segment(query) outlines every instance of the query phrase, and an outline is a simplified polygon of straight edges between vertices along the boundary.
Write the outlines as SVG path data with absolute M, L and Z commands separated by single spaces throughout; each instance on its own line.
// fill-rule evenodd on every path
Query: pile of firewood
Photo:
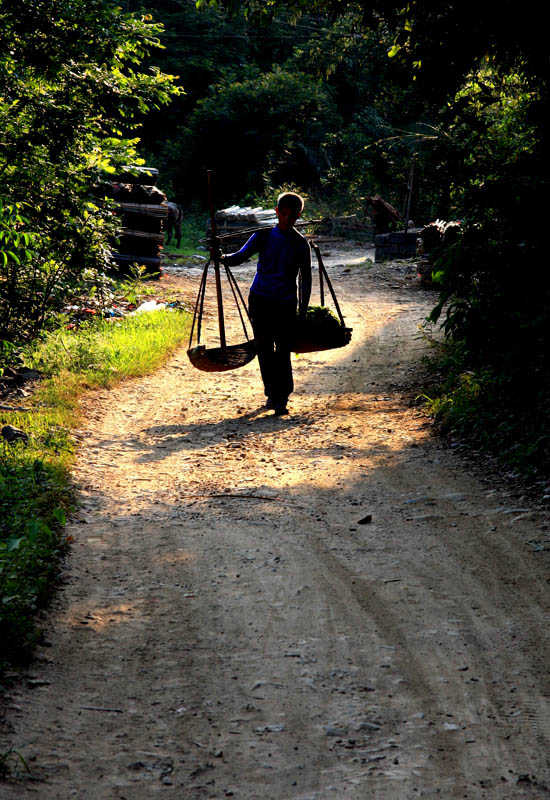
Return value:
M 216 211 L 215 217 L 218 236 L 222 236 L 236 232 L 243 231 L 242 237 L 231 238 L 227 243 L 225 249 L 230 250 L 239 249 L 246 241 L 249 237 L 244 231 L 250 228 L 267 227 L 274 227 L 277 223 L 277 217 L 275 211 L 271 209 L 266 210 L 260 207 L 242 207 L 235 205 L 224 209 Z M 210 236 L 209 230 L 206 237 Z
M 143 266 L 148 274 L 159 273 L 161 267 L 164 238 L 163 224 L 168 212 L 166 195 L 155 186 L 158 175 L 158 171 L 151 168 L 142 168 L 135 174 L 129 171 L 123 174 L 120 181 L 104 181 L 94 188 L 96 194 L 115 201 L 121 224 L 119 236 L 114 246 L 113 259 L 121 272 L 126 272 L 131 266 Z
M 219 234 L 229 233 L 236 229 L 246 227 L 273 226 L 277 224 L 277 217 L 274 209 L 264 209 L 260 207 L 241 207 L 234 205 L 216 212 L 216 222 Z
M 452 221 L 446 221 L 437 219 L 422 228 L 417 239 L 417 254 L 418 258 L 417 267 L 418 275 L 427 286 L 432 284 L 432 270 L 436 259 L 442 254 L 443 250 L 455 242 L 461 231 L 461 224 L 460 220 Z

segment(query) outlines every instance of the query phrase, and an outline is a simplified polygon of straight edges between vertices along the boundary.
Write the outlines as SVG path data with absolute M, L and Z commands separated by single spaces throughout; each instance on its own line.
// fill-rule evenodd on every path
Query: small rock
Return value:
M 371 514 L 367 514 L 366 516 L 359 520 L 357 524 L 363 525 L 368 524 L 372 521 L 372 516 Z
M 282 723 L 275 723 L 264 726 L 256 728 L 256 733 L 270 733 L 281 732 L 285 731 L 285 725 Z
M 17 441 L 28 442 L 29 438 L 28 434 L 22 430 L 10 425 L 6 425 L 2 427 L 1 434 L 4 439 L 10 444 L 14 443 Z
M 326 736 L 335 737 L 345 737 L 347 733 L 346 731 L 340 728 L 332 726 L 324 726 Z
M 357 728 L 358 731 L 365 730 L 371 730 L 375 731 L 380 730 L 380 726 L 374 723 L 373 723 L 365 721 L 359 724 Z
M 67 772 L 70 768 L 70 765 L 68 761 L 60 761 L 56 762 L 45 763 L 41 764 L 41 770 L 51 773 L 58 773 L 66 770 Z

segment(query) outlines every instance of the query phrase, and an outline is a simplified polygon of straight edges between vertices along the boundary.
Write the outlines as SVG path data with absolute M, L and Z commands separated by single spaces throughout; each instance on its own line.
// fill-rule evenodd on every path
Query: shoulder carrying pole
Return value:
M 220 270 L 219 251 L 219 241 L 217 235 L 213 194 L 212 177 L 212 170 L 207 170 L 208 182 L 208 192 L 211 222 L 211 244 L 210 257 L 214 265 L 218 312 L 219 329 L 220 339 L 220 346 L 223 356 L 226 352 L 226 342 L 222 295 L 221 286 Z

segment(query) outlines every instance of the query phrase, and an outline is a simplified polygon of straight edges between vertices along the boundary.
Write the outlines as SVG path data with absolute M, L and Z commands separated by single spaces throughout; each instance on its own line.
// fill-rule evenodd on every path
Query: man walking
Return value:
M 309 243 L 294 227 L 303 210 L 304 202 L 301 196 L 288 191 L 279 196 L 276 209 L 278 224 L 273 228 L 255 232 L 241 249 L 233 254 L 222 256 L 223 262 L 229 266 L 239 265 L 258 252 L 257 272 L 250 288 L 249 301 L 249 310 L 266 398 L 266 408 L 273 409 L 276 415 L 288 414 L 287 404 L 289 396 L 294 389 L 291 360 L 291 348 L 297 320 L 296 310 L 299 298 L 298 316 L 304 317 L 308 307 L 311 291 L 311 253 Z M 297 283 L 300 275 L 300 290 L 298 299 Z

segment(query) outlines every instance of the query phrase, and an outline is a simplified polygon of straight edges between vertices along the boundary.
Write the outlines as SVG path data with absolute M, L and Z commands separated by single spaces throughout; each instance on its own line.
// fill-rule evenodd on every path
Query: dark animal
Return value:
M 168 237 L 165 244 L 169 245 L 172 238 L 175 234 L 176 241 L 176 245 L 179 249 L 182 236 L 182 228 L 183 210 L 181 206 L 173 202 L 167 202 L 168 212 L 164 225 Z
M 392 206 L 381 198 L 379 195 L 365 197 L 365 207 L 374 225 L 373 237 L 379 234 L 387 233 L 395 229 L 398 225 L 403 223 L 400 213 Z

